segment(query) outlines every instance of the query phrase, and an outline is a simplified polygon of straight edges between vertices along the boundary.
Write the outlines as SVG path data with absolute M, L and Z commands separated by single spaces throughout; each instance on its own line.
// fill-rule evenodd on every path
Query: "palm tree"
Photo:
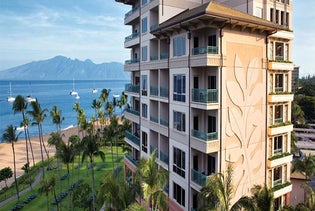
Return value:
M 4 132 L 2 136 L 2 142 L 11 143 L 13 155 L 14 169 L 14 178 L 16 189 L 18 199 L 19 201 L 19 192 L 17 180 L 16 171 L 16 165 L 15 152 L 14 143 L 17 142 L 18 138 L 21 133 L 16 134 L 16 127 L 13 127 L 13 125 L 9 125 Z
M 231 202 L 233 195 L 233 186 L 232 181 L 233 169 L 231 164 L 229 163 L 227 167 L 226 173 L 220 173 L 212 174 L 207 180 L 205 186 L 201 188 L 201 191 L 199 195 L 199 199 L 203 200 L 206 204 L 200 209 L 205 210 L 215 210 L 228 211 L 241 210 L 242 208 L 250 210 L 254 210 L 254 206 L 250 199 L 246 196 L 241 198 L 231 206 Z
M 126 92 L 122 92 L 120 99 L 118 102 L 118 105 L 121 110 L 121 114 L 122 112 L 122 107 L 125 107 L 127 103 L 128 99 L 128 96 L 124 93 Z
M 56 201 L 55 184 L 56 184 L 55 179 L 55 177 L 52 177 L 48 179 L 43 179 L 40 184 L 40 186 L 38 190 L 39 193 L 42 194 L 44 193 L 46 197 L 46 203 L 47 211 L 49 210 L 49 193 L 52 192 L 53 192 L 55 200 Z M 57 205 L 57 210 L 58 208 L 58 203 Z
M 37 100 L 32 102 L 31 103 L 32 110 L 26 112 L 33 118 L 32 126 L 33 125 L 37 125 L 38 127 L 39 139 L 41 152 L 42 166 L 43 164 L 44 159 L 43 155 L 43 151 L 42 148 L 44 148 L 46 155 L 48 159 L 48 168 L 49 166 L 49 155 L 47 151 L 46 147 L 44 143 L 43 136 L 42 128 L 42 124 L 47 115 L 46 116 L 47 109 L 42 109 L 40 105 Z M 44 170 L 44 165 L 43 168 L 43 178 L 45 177 Z
M 30 140 L 28 140 L 29 142 L 31 151 L 33 163 L 33 166 L 35 166 L 35 162 L 33 149 L 31 140 L 30 138 L 29 129 L 28 129 L 30 125 L 30 121 L 28 117 L 26 116 L 24 116 L 25 122 L 25 127 L 28 139 Z
M 168 174 L 163 168 L 159 168 L 156 162 L 156 149 L 148 159 L 143 158 L 139 160 L 137 172 L 136 174 L 140 175 L 140 181 L 144 198 L 152 209 L 153 210 L 168 210 L 168 201 L 166 196 L 163 192 L 163 190 L 166 185 L 168 178 Z
M 92 103 L 92 106 L 91 106 L 95 111 L 95 117 L 97 117 L 98 112 L 101 108 L 101 101 L 96 99 L 94 99 Z
M 315 173 L 315 156 L 314 156 L 310 154 L 308 156 L 304 156 L 306 157 L 302 160 L 300 159 L 295 159 L 293 163 L 293 165 L 292 172 L 299 171 L 297 172 L 305 173 L 305 179 L 308 180 L 312 178 L 312 177 Z
M 264 186 L 258 185 L 256 185 L 252 188 L 251 193 L 252 191 L 252 195 L 251 199 L 255 206 L 255 210 L 260 211 L 272 211 L 274 206 L 274 197 L 272 189 L 269 189 L 265 183 Z
M 103 162 L 105 160 L 105 156 L 104 152 L 100 150 L 100 145 L 98 140 L 99 138 L 97 134 L 96 135 L 92 134 L 88 134 L 87 136 L 83 137 L 82 141 L 83 149 L 82 158 L 82 162 L 87 158 L 88 158 L 91 166 L 92 176 L 92 194 L 93 206 L 93 210 L 95 210 L 95 193 L 94 182 L 95 184 L 94 177 L 94 157 L 96 156 L 100 156 Z
M 22 122 L 24 130 L 25 138 L 26 157 L 26 161 L 29 165 L 29 157 L 28 144 L 28 140 L 30 143 L 30 140 L 28 136 L 27 136 L 28 134 L 26 130 L 26 125 L 25 112 L 27 108 L 27 104 L 23 96 L 19 95 L 17 95 L 12 106 L 12 108 L 14 112 L 14 114 L 19 113 L 23 114 L 22 115 Z M 35 164 L 34 159 L 34 155 L 33 158 L 33 167 Z M 29 173 L 27 170 L 27 174 Z M 30 184 L 31 186 L 31 181 Z
M 121 180 L 113 171 L 111 174 L 107 175 L 103 181 L 102 181 L 100 186 L 100 190 L 98 194 L 98 198 L 99 204 L 105 204 L 106 207 L 110 209 L 119 210 L 125 210 L 130 203 L 134 200 L 134 194 L 132 194 L 129 190 L 129 186 L 125 183 L 127 182 Z
M 61 117 L 61 115 L 62 111 L 60 109 L 59 111 L 57 107 L 55 104 L 52 108 L 51 112 L 50 110 L 50 115 L 52 118 L 53 125 L 54 123 L 56 126 L 56 131 L 59 133 L 61 130 L 61 124 L 64 119 L 65 118 Z
M 62 161 L 66 166 L 67 170 L 67 175 L 68 191 L 70 188 L 70 163 L 72 163 L 74 159 L 75 155 L 75 151 L 74 147 L 70 141 L 69 140 L 72 139 L 72 136 L 70 136 L 67 144 L 64 142 L 60 142 L 60 145 L 58 150 L 57 151 L 57 155 Z M 68 198 L 68 210 L 70 210 L 70 195 Z

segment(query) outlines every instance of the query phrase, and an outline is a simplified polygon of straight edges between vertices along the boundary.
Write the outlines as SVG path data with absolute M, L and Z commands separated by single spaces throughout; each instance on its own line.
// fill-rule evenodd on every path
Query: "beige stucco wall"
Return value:
M 222 43 L 223 47 L 223 51 L 226 58 L 222 72 L 222 127 L 221 131 L 222 139 L 222 170 L 226 169 L 226 164 L 231 163 L 234 169 L 233 179 L 235 195 L 235 200 L 244 195 L 248 195 L 252 187 L 256 184 L 262 184 L 265 182 L 266 166 L 265 158 L 266 126 L 266 69 L 263 69 L 263 61 L 265 61 L 265 36 L 251 33 L 224 30 Z

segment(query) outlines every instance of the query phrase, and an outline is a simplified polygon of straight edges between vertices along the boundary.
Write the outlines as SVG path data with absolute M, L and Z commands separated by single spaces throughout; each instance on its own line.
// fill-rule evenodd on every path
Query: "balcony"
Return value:
M 129 84 L 125 84 L 125 91 L 128 92 L 138 94 L 140 93 L 140 86 L 138 85 Z
M 220 144 L 217 138 L 218 135 L 217 132 L 209 133 L 204 132 L 196 130 L 192 130 L 191 132 L 191 136 L 192 140 L 191 143 L 191 147 L 200 151 L 204 153 L 208 153 L 217 152 L 219 149 Z
M 200 47 L 194 48 L 192 50 L 192 55 L 208 54 L 218 54 L 218 47 L 216 46 L 204 46 Z
M 140 13 L 139 12 L 139 5 L 136 5 L 135 7 L 130 10 L 130 11 L 125 14 L 125 18 L 124 23 L 126 25 L 130 23 L 135 20 L 135 19 L 139 17 Z
M 136 32 L 126 37 L 125 38 L 124 46 L 125 48 L 129 48 L 135 45 L 139 44 L 139 32 Z
M 164 163 L 168 165 L 169 163 L 169 157 L 168 153 L 164 152 L 165 151 L 160 150 L 160 155 L 159 159 Z
M 272 126 L 271 125 L 268 129 L 268 135 L 271 136 L 279 134 L 288 133 L 288 132 L 293 131 L 293 125 L 289 123 L 279 123 L 281 124 L 276 124 Z
M 137 116 L 140 116 L 140 112 L 131 108 L 127 108 L 124 110 L 128 113 L 130 113 Z
M 277 92 L 275 93 L 270 93 L 268 96 L 268 102 L 272 103 L 285 102 L 289 102 L 293 101 L 294 97 L 294 94 L 282 92 Z
M 137 166 L 138 164 L 137 160 L 134 159 L 134 157 L 133 159 L 131 155 L 127 154 L 126 153 L 125 157 L 132 165 Z
M 206 103 L 217 103 L 218 101 L 218 90 L 216 89 L 192 89 L 192 100 L 193 102 Z
M 159 24 L 157 23 L 153 24 L 150 26 L 150 32 L 153 31 L 158 28 Z
M 158 117 L 150 115 L 150 121 L 158 124 L 159 122 L 159 121 Z
M 138 71 L 139 69 L 139 64 L 140 60 L 137 58 L 133 59 L 127 60 L 125 62 L 124 70 L 127 71 Z
M 153 96 L 158 96 L 158 89 L 159 91 L 158 86 L 150 86 L 150 95 Z
M 191 169 L 191 179 L 193 182 L 201 187 L 205 186 L 207 180 L 209 176 L 207 176 L 200 172 L 193 169 Z
M 287 183 L 281 184 L 277 185 L 279 186 L 275 186 L 273 187 L 274 193 L 274 198 L 277 198 L 286 194 L 292 191 L 292 184 L 288 182 Z
M 126 130 L 125 133 L 125 137 L 133 143 L 139 148 L 140 144 L 140 138 L 132 134 L 130 131 Z
M 160 56 L 160 60 L 168 59 L 169 57 L 169 53 L 161 53 Z
M 268 69 L 271 70 L 275 70 L 292 71 L 294 69 L 294 65 L 293 63 L 288 61 L 284 61 L 284 60 L 283 56 L 276 56 L 276 60 L 270 60 L 268 63 Z
M 160 97 L 168 98 L 169 96 L 169 88 L 168 87 L 160 86 Z
M 218 47 L 216 46 L 201 46 L 203 47 L 193 48 L 192 50 L 192 54 L 190 62 L 192 67 L 209 66 L 220 66 L 221 64 L 221 58 L 219 54 L 218 53 Z
M 267 167 L 269 168 L 273 168 L 280 165 L 287 163 L 290 163 L 292 161 L 293 155 L 289 153 L 284 153 L 282 154 L 276 155 L 272 157 L 267 160 Z
M 160 119 L 160 124 L 166 127 L 170 126 L 169 125 L 169 124 L 168 120 L 161 118 Z

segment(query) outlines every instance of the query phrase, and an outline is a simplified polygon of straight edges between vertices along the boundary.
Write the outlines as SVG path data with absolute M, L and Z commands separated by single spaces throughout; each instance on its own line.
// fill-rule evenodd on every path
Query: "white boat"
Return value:
M 8 95 L 7 100 L 9 102 L 14 102 L 15 101 L 15 97 L 12 97 L 11 83 L 10 81 L 9 97 Z
M 92 93 L 94 94 L 98 92 L 99 91 L 95 88 L 93 88 Z
M 28 103 L 37 101 L 36 100 L 36 98 L 32 98 L 29 94 L 29 96 L 26 96 L 25 101 Z
M 70 95 L 74 96 L 78 96 L 78 92 L 75 90 L 74 79 L 73 80 L 73 87 L 71 91 L 70 90 Z
M 18 131 L 25 131 L 23 130 L 27 129 L 27 125 L 24 129 L 24 126 L 20 126 L 22 127 L 18 127 L 17 126 L 16 131 L 20 132 Z
M 76 98 L 77 100 L 81 98 L 80 97 L 78 94 L 75 96 L 75 100 Z
M 115 98 L 119 98 L 121 96 L 118 94 L 113 94 L 114 99 Z

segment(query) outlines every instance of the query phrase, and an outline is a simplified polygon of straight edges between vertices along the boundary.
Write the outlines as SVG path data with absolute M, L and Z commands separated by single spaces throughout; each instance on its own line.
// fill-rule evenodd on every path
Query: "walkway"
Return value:
M 1 202 L 0 203 L 0 207 L 1 207 L 13 200 L 15 200 L 17 197 L 17 195 L 14 195 L 9 198 Z M 41 170 L 40 173 L 36 176 L 35 180 L 32 185 L 32 187 L 35 187 L 40 181 L 40 179 L 43 173 Z M 25 193 L 31 190 L 31 187 L 29 187 L 19 192 L 19 194 L 20 196 Z

